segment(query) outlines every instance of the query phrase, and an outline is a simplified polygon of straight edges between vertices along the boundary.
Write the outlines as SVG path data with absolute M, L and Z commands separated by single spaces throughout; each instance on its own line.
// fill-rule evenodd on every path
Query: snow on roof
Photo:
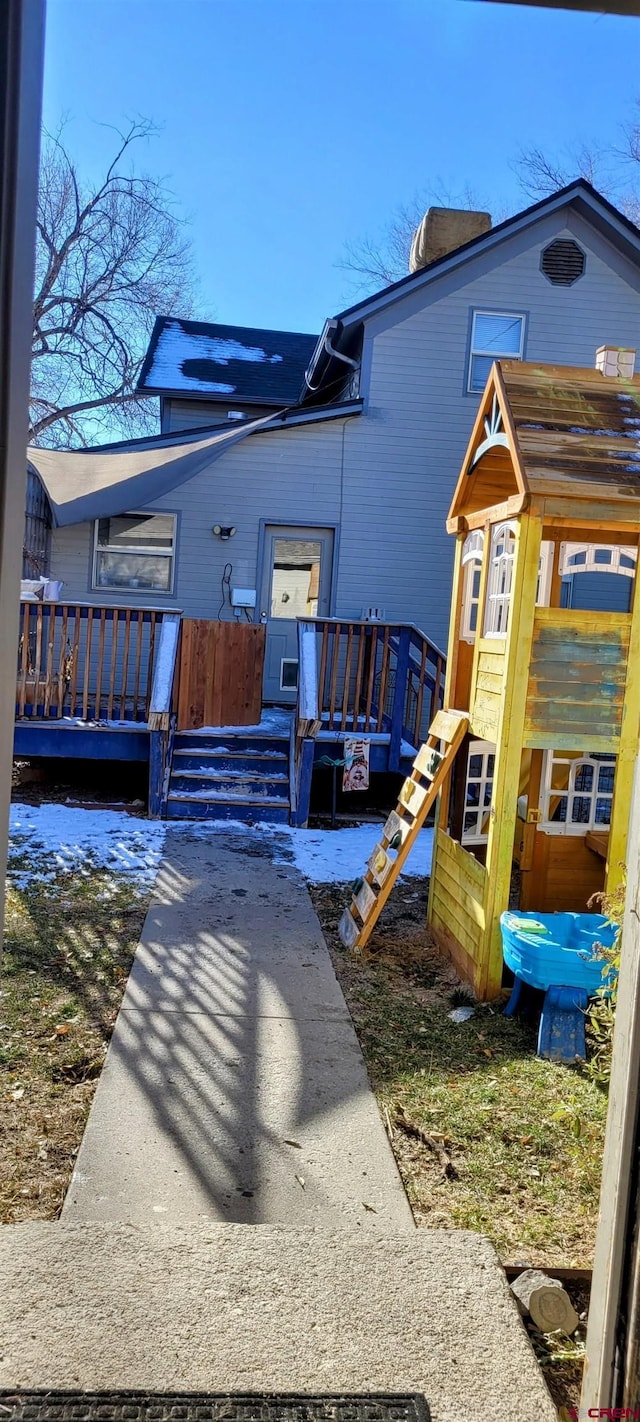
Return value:
M 253 328 L 231 327 L 182 320 L 178 318 L 158 318 L 143 367 L 139 384 L 141 389 L 210 396 L 233 394 L 238 400 L 282 406 L 296 403 L 302 387 L 304 372 L 317 342 L 317 337 L 300 333 L 267 331 Z

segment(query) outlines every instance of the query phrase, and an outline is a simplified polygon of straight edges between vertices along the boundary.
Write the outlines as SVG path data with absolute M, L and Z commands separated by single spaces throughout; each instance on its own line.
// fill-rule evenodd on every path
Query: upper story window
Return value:
M 477 634 L 482 561 L 484 540 L 483 530 L 473 530 L 467 537 L 464 544 L 462 556 L 463 576 L 462 609 L 460 632 L 462 640 L 473 643 Z
M 521 314 L 474 311 L 472 323 L 471 344 L 467 387 L 469 392 L 483 392 L 493 361 L 500 358 L 521 360 L 523 356 L 524 342 L 525 316 Z
M 176 519 L 174 514 L 134 512 L 95 521 L 92 587 L 96 589 L 119 589 L 152 591 L 167 594 L 173 591 L 176 532 Z
M 493 526 L 491 532 L 491 544 L 484 626 L 484 636 L 502 637 L 506 636 L 512 587 L 516 543 L 514 527 L 510 522 Z

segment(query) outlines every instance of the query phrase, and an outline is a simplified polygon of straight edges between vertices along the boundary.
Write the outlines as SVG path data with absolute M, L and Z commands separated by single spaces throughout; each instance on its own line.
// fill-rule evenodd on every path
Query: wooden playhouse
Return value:
M 593 892 L 613 889 L 623 876 L 633 768 L 640 732 L 640 599 L 635 595 L 640 519 L 640 377 L 633 375 L 633 353 L 603 347 L 595 370 L 503 362 L 493 366 L 454 495 L 446 527 L 457 539 L 444 709 L 467 713 L 469 728 L 439 796 L 428 915 L 433 934 L 483 999 L 495 997 L 502 982 L 501 912 L 515 902 L 521 909 L 584 911 Z

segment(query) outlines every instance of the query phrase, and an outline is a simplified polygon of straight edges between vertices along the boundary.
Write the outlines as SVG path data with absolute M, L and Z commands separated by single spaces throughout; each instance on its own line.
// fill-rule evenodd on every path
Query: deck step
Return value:
M 229 794 L 237 797 L 243 795 L 249 798 L 266 795 L 273 798 L 282 797 L 288 799 L 289 779 L 288 775 L 282 774 L 269 775 L 239 770 L 234 772 L 220 773 L 207 770 L 183 770 L 174 765 L 170 782 L 170 790 L 185 793 L 200 793 L 204 796 L 207 790 L 218 797 Z
M 288 755 L 289 743 L 289 736 L 272 736 L 261 733 L 232 733 L 227 736 L 219 732 L 192 731 L 176 733 L 174 754 L 182 750 L 212 753 L 243 754 L 267 754 L 271 752 Z
M 166 815 L 170 819 L 238 820 L 248 824 L 262 822 L 288 823 L 290 814 L 289 770 L 289 740 L 287 734 L 256 731 L 204 730 L 177 733 L 174 743 Z
M 166 813 L 168 819 L 235 820 L 248 824 L 263 822 L 288 824 L 289 820 L 290 808 L 288 800 L 263 797 L 237 797 L 229 796 L 224 799 L 211 799 L 171 791 L 168 798 Z
M 194 770 L 200 770 L 205 774 L 210 772 L 235 773 L 249 773 L 259 775 L 288 774 L 289 755 L 279 752 L 267 752 L 204 750 L 188 748 L 174 750 L 173 767 L 177 772 L 182 773 Z

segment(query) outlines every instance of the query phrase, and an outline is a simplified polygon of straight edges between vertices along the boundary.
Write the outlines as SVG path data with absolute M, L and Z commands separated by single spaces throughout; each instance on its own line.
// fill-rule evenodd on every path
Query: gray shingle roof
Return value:
M 137 387 L 145 392 L 172 393 L 186 397 L 271 405 L 280 408 L 297 403 L 303 383 L 304 373 L 316 346 L 318 337 L 308 334 L 266 330 L 200 322 L 171 317 L 159 317 L 156 321 Z

